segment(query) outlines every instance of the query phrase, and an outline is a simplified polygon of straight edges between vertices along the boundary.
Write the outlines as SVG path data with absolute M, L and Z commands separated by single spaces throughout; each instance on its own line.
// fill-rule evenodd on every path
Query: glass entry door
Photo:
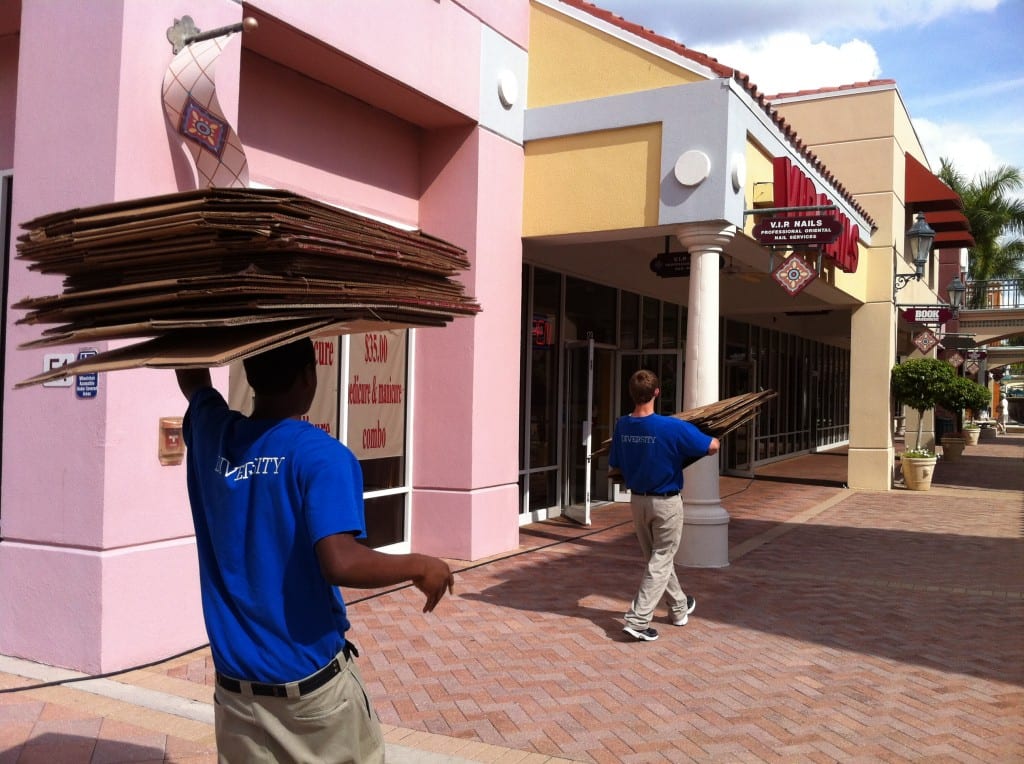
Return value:
M 723 457 L 723 471 L 727 474 L 748 477 L 754 477 L 754 467 L 755 420 L 751 420 L 725 436 L 722 445 Z M 739 361 L 725 363 L 725 398 L 731 397 L 755 391 L 755 382 L 754 363 L 749 361 Z
M 615 390 L 615 347 L 597 343 L 592 339 L 565 343 L 565 401 L 563 492 L 563 514 L 585 525 L 590 525 L 590 509 L 594 502 L 608 502 L 608 454 L 592 455 L 611 437 L 613 421 L 613 398 Z

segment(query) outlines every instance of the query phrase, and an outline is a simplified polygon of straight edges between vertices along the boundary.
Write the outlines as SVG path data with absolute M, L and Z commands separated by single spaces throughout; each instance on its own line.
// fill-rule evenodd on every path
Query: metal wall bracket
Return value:
M 257 19 L 247 16 L 242 22 L 212 29 L 202 33 L 196 26 L 192 18 L 187 15 L 175 20 L 174 25 L 168 28 L 166 35 L 172 46 L 172 50 L 175 55 L 191 43 L 214 38 L 244 31 L 254 31 L 258 26 Z

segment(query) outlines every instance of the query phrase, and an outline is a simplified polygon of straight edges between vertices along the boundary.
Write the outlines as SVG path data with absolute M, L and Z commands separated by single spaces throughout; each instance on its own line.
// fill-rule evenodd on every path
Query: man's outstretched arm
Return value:
M 338 533 L 320 539 L 314 547 L 325 579 L 333 585 L 355 588 L 373 588 L 398 584 L 410 581 L 427 597 L 423 612 L 431 612 L 445 594 L 453 591 L 454 577 L 446 563 L 437 558 L 421 554 L 386 554 L 369 548 L 359 543 L 352 534 Z
M 179 369 L 175 370 L 179 387 L 188 402 L 192 396 L 199 389 L 212 386 L 212 381 L 209 369 L 203 368 L 201 369 Z

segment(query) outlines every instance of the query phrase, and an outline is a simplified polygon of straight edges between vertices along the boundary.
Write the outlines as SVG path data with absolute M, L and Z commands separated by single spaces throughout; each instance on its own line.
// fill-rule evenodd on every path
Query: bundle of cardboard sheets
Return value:
M 305 336 L 334 335 L 397 327 L 442 326 L 459 316 L 473 315 L 481 309 L 455 277 L 470 266 L 465 250 L 418 231 L 408 231 L 282 190 L 210 188 L 56 213 L 29 220 L 18 243 L 18 258 L 29 261 L 31 270 L 64 276 L 62 294 L 22 299 L 13 307 L 26 311 L 19 324 L 52 325 L 22 348 L 115 340 L 139 341 L 24 380 L 18 386 L 37 384 L 69 374 L 142 367 L 183 368 L 221 365 Z

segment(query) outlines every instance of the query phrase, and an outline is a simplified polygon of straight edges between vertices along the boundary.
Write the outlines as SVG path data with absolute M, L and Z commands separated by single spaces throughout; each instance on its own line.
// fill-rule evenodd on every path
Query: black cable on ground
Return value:
M 105 679 L 156 666 L 208 647 L 210 643 L 205 643 L 176 654 L 147 663 L 105 673 L 78 677 L 10 688 L 0 688 L 0 694 L 5 694 L 51 687 L 98 679 Z M 508 555 L 488 560 L 459 569 L 456 573 L 464 573 L 491 564 L 592 536 L 616 528 L 631 524 L 632 519 L 575 536 L 557 540 L 544 545 L 527 549 Z M 414 585 L 410 583 L 380 591 L 345 603 L 347 607 L 412 587 Z M 745 491 L 754 483 L 751 478 L 744 488 L 719 498 L 725 499 Z

